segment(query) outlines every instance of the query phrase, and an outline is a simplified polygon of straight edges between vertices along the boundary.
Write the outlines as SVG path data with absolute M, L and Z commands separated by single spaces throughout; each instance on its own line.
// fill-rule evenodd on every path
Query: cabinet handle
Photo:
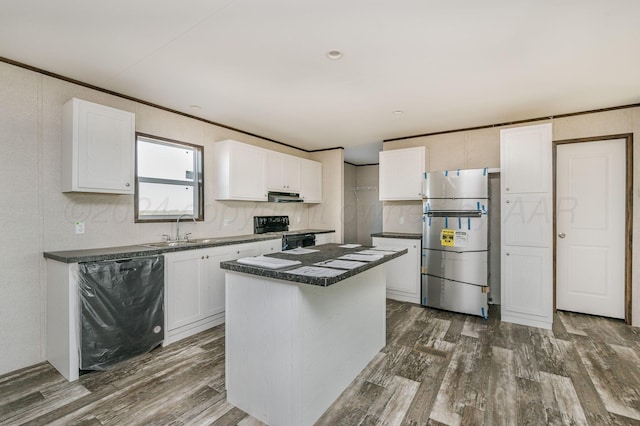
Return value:
M 201 259 L 204 260 L 204 256 L 202 256 Z
M 210 258 L 209 257 L 209 255 L 206 255 L 206 259 Z
M 505 191 L 509 191 L 510 189 L 511 188 L 507 187 L 506 186 Z
M 130 183 L 126 183 L 125 185 L 126 187 L 130 187 Z
M 507 251 L 506 256 L 510 256 L 510 252 L 509 254 Z
M 509 204 L 510 202 L 510 200 L 506 200 L 506 203 Z
M 558 234 L 558 237 L 561 238 L 565 238 L 566 236 L 566 234 L 561 232 L 561 233 Z

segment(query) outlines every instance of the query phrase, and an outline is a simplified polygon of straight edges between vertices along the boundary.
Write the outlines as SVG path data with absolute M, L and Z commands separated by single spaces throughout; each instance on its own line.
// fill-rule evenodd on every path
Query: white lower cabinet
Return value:
M 420 304 L 421 282 L 420 270 L 421 260 L 421 239 L 407 239 L 380 237 L 372 237 L 372 243 L 374 246 L 381 247 L 407 248 L 408 253 L 385 264 L 386 270 L 386 278 L 387 298 L 419 304 Z
M 546 248 L 508 246 L 503 248 L 501 277 L 506 285 L 502 286 L 501 303 L 501 320 L 503 321 L 549 329 L 551 328 L 553 313 L 553 296 L 552 287 L 548 281 L 548 277 L 552 275 L 552 253 Z
M 331 232 L 327 233 L 321 233 L 315 234 L 315 245 L 319 245 L 333 243 L 334 241 L 335 232 Z
M 164 346 L 207 329 L 225 322 L 225 273 L 220 267 L 220 262 L 272 252 L 281 251 L 281 239 L 249 243 L 175 252 L 165 254 L 165 285 L 166 321 Z

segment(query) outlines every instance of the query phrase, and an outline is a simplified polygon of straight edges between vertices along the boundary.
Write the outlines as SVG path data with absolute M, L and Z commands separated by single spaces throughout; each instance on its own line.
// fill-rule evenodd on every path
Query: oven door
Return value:
M 311 246 L 315 245 L 315 234 L 295 234 L 291 235 L 284 235 L 283 240 L 282 249 L 283 251 L 300 247 L 304 247 Z

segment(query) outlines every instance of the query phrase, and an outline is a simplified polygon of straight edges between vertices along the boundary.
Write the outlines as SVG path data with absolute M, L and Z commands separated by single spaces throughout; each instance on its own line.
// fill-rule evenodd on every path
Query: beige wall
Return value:
M 378 233 L 382 231 L 382 203 L 379 199 L 379 165 L 357 166 L 357 242 L 361 244 L 372 245 L 371 233 Z
M 310 159 L 323 162 L 323 181 L 322 185 L 323 199 L 323 203 L 309 207 L 309 215 L 308 224 L 310 228 L 323 229 L 335 229 L 335 235 L 334 242 L 343 242 L 343 237 L 344 187 L 344 150 L 340 148 L 329 150 L 310 153 Z
M 358 241 L 358 215 L 356 194 L 354 189 L 357 184 L 357 169 L 360 167 L 345 163 L 344 166 L 344 243 L 354 243 Z
M 390 150 L 425 145 L 428 149 L 427 171 L 488 167 L 492 168 L 500 166 L 500 129 L 519 126 L 505 126 L 485 129 L 422 137 L 385 143 L 383 149 Z M 530 124 L 550 122 L 553 126 L 553 140 L 559 140 L 601 136 L 630 133 L 634 134 L 634 164 L 640 164 L 640 148 L 638 144 L 640 137 L 640 108 L 636 107 L 535 122 Z M 383 210 L 383 227 L 385 231 L 410 232 L 421 232 L 421 209 L 420 202 L 385 202 Z M 634 248 L 632 262 L 632 321 L 634 326 L 640 326 L 640 250 Z M 634 166 L 633 202 L 637 207 L 640 196 L 640 167 Z M 637 242 L 640 235 L 640 208 L 635 208 L 633 214 L 632 240 Z
M 345 164 L 344 205 L 344 243 L 357 243 L 367 245 L 371 244 L 371 234 L 382 232 L 382 204 L 379 200 L 378 186 L 379 182 L 378 165 L 356 166 Z
M 60 147 L 63 103 L 75 97 L 136 113 L 136 131 L 204 146 L 205 200 L 205 222 L 196 224 L 185 222 L 183 229 L 194 237 L 239 235 L 253 233 L 252 216 L 257 215 L 288 214 L 291 219 L 291 229 L 310 228 L 309 212 L 326 208 L 329 213 L 318 220 L 314 217 L 314 227 L 336 229 L 341 228 L 341 216 L 334 211 L 342 209 L 342 190 L 335 191 L 336 184 L 342 186 L 342 149 L 316 155 L 314 159 L 323 162 L 326 207 L 313 205 L 242 202 L 218 202 L 213 199 L 214 174 L 213 142 L 229 138 L 306 158 L 312 157 L 308 153 L 124 99 L 106 94 L 6 64 L 0 62 L 0 150 L 2 165 L 0 169 L 0 234 L 3 240 L 0 250 L 0 325 L 0 374 L 45 360 L 44 346 L 45 320 L 45 264 L 41 252 L 135 244 L 160 240 L 163 233 L 176 233 L 173 223 L 137 224 L 133 223 L 133 196 L 65 193 L 60 193 Z M 75 235 L 74 221 L 85 221 L 85 235 Z

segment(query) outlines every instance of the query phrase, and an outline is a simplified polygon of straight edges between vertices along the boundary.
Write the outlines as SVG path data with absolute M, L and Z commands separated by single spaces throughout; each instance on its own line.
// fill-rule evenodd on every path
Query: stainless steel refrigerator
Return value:
M 487 295 L 489 290 L 488 279 L 488 169 L 469 169 L 426 173 L 426 197 L 423 201 L 422 296 L 422 304 L 431 307 L 480 316 L 484 318 L 488 317 Z

